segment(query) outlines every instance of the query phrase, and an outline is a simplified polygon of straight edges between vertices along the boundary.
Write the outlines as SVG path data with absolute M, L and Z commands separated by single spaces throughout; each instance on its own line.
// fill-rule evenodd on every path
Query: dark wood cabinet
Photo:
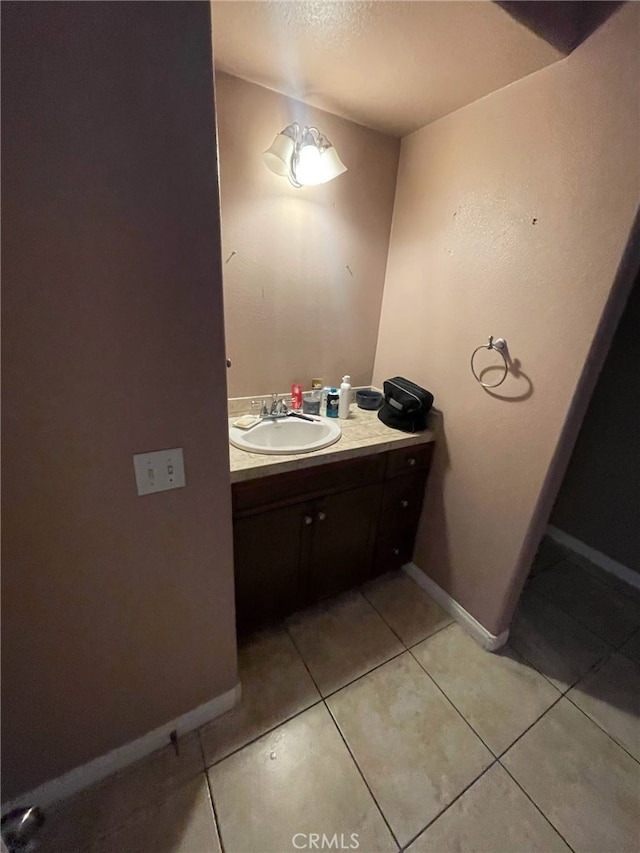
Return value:
M 377 542 L 372 575 L 378 575 L 390 570 L 399 568 L 412 559 L 414 542 L 423 502 L 427 473 L 423 467 L 412 474 L 404 474 L 385 480 L 382 507 L 379 519 Z M 397 460 L 393 470 L 398 470 Z
M 303 572 L 303 589 L 306 604 L 337 594 L 362 582 L 370 575 L 375 543 L 375 522 L 378 516 L 382 495 L 382 484 L 374 484 L 356 489 L 331 495 L 317 500 L 314 507 L 313 522 L 308 529 L 312 534 Z
M 290 506 L 234 520 L 234 556 L 237 624 L 239 632 L 244 632 L 258 625 L 276 621 L 294 611 L 299 605 L 299 573 L 303 517 L 298 506 Z
M 241 633 L 280 619 L 300 608 L 358 585 L 371 577 L 401 566 L 411 559 L 434 444 L 426 444 L 233 484 L 232 490 L 234 513 L 234 548 L 237 626 Z

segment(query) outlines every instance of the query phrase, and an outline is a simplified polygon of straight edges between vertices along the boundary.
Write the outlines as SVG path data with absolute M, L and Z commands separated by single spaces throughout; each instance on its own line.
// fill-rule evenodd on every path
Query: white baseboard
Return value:
M 582 556 L 609 573 L 624 581 L 635 588 L 640 589 L 640 573 L 633 570 L 609 557 L 552 525 L 547 525 L 546 534 L 557 543 Z
M 240 701 L 241 687 L 239 682 L 235 687 L 179 717 L 166 723 L 137 739 L 113 750 L 95 759 L 37 787 L 32 791 L 2 804 L 2 814 L 21 806 L 36 806 L 45 807 L 58 801 L 63 800 L 100 781 L 113 773 L 130 765 L 159 749 L 168 745 L 170 733 L 175 730 L 181 736 L 196 729 L 231 709 Z
M 450 615 L 484 648 L 489 651 L 496 651 L 506 644 L 509 634 L 508 629 L 497 636 L 491 633 L 482 625 L 454 599 L 418 568 L 415 563 L 411 562 L 403 566 L 403 570 L 422 588 Z

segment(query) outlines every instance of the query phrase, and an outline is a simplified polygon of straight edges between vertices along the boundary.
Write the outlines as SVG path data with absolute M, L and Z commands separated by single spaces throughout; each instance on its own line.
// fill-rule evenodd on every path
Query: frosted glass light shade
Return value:
M 321 163 L 322 155 L 315 144 L 307 144 L 300 149 L 295 167 L 295 177 L 298 182 L 303 185 L 312 185 L 319 184 L 324 182 L 323 172 Z
M 321 184 L 333 179 L 346 171 L 346 167 L 340 159 L 335 149 L 324 135 L 315 127 L 303 127 L 293 122 L 276 136 L 273 143 L 263 154 L 264 161 L 268 168 L 276 174 L 287 178 L 296 187 Z
M 268 168 L 275 173 L 281 176 L 288 177 L 290 173 L 290 166 L 294 150 L 294 141 L 290 136 L 280 133 L 275 138 L 273 143 L 263 154 L 264 161 Z
M 331 180 L 347 171 L 347 168 L 341 160 L 334 147 L 331 146 L 322 152 L 321 159 L 321 168 L 323 176 L 323 182 Z

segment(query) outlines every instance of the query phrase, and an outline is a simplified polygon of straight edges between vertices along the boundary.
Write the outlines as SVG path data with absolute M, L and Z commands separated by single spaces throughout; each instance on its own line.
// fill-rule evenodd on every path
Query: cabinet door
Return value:
M 284 618 L 299 606 L 299 576 L 302 530 L 310 516 L 305 511 L 305 505 L 292 506 L 239 519 L 234 522 L 234 558 L 236 605 L 236 620 L 239 633 L 244 633 L 261 625 Z
M 368 486 L 329 496 L 316 500 L 313 505 L 313 524 L 308 526 L 308 550 L 304 575 L 306 599 L 312 601 L 331 596 L 348 589 L 364 581 L 371 571 L 377 524 L 382 494 L 382 484 Z

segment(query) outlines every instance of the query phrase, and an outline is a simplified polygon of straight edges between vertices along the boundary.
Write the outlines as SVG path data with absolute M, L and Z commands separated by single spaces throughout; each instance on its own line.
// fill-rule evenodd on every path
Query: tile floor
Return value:
M 573 850 L 606 853 L 640 850 L 640 595 L 546 542 L 540 551 L 514 623 L 508 646 L 499 654 L 484 653 L 406 574 L 393 573 L 252 638 L 239 649 L 243 698 L 239 707 L 181 740 L 179 757 L 169 747 L 50 811 L 41 849 L 47 853 L 280 853 L 304 849 L 324 849 L 373 851 L 512 853 Z

